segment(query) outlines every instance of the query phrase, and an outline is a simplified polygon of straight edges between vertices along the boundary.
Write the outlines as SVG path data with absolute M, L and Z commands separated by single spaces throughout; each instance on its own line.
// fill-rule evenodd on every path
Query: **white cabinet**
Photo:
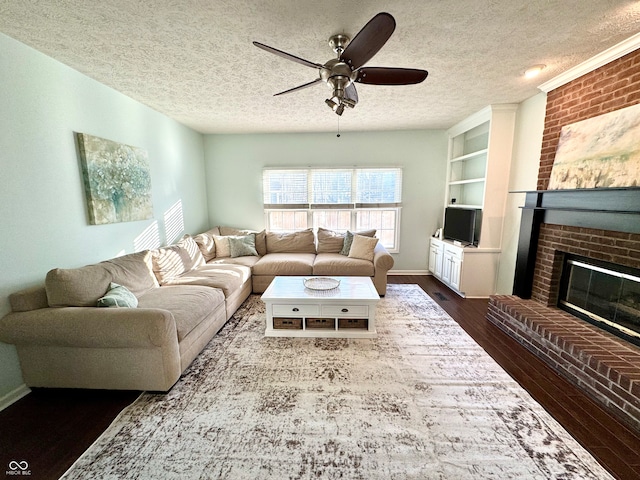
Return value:
M 460 246 L 449 241 L 431 237 L 430 244 L 429 269 L 433 275 L 462 297 L 487 297 L 495 293 L 495 284 L 497 273 L 500 253 L 500 249 L 492 249 Z

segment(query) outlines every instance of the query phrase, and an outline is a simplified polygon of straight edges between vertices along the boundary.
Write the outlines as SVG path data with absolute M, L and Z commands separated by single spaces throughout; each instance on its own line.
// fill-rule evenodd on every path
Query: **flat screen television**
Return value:
M 445 215 L 443 231 L 443 237 L 446 239 L 457 241 L 463 244 L 477 246 L 479 241 L 482 210 L 477 209 L 454 207 L 447 207 L 445 210 Z

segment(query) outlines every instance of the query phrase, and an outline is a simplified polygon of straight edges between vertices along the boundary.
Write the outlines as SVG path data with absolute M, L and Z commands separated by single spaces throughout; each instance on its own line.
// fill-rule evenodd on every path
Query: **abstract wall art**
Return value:
M 85 189 L 90 223 L 94 225 L 142 220 L 153 218 L 151 179 L 147 152 L 142 149 L 82 133 L 76 133 L 76 137 Z
M 562 127 L 561 133 L 548 188 L 551 190 L 560 189 L 607 188 L 620 187 L 640 187 L 640 104 L 608 113 Z

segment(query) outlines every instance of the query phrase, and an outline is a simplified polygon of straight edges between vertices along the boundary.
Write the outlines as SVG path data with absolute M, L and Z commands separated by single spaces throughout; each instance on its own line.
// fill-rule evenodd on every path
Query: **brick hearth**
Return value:
M 640 257 L 640 234 L 617 232 L 578 227 L 542 224 L 539 232 L 531 300 L 525 300 L 515 296 L 493 296 L 489 301 L 488 319 L 539 357 L 560 374 L 582 389 L 596 401 L 634 429 L 640 431 L 640 348 L 556 307 L 563 260 L 565 254 L 574 254 L 637 268 Z
M 556 308 L 546 306 L 534 300 L 524 300 L 514 296 L 494 296 L 490 299 L 487 318 L 496 325 L 544 361 L 557 372 L 582 389 L 595 400 L 631 427 L 640 431 L 640 349 L 631 344 L 588 323 Z

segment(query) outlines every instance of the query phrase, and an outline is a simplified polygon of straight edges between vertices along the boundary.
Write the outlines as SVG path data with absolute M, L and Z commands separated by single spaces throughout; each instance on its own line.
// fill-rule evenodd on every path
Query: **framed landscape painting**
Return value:
M 151 179 L 147 152 L 142 149 L 82 133 L 76 133 L 76 137 L 81 163 L 90 223 L 94 225 L 142 220 L 153 218 Z
M 640 186 L 640 105 L 635 105 L 562 127 L 548 189 L 566 189 L 632 187 Z

